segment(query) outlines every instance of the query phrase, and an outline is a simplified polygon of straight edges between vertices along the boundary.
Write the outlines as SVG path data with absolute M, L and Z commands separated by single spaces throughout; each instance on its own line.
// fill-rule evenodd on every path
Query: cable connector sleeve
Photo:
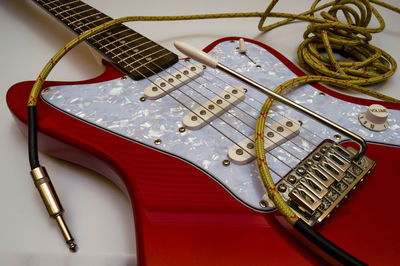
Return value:
M 45 168 L 40 166 L 31 170 L 31 174 L 35 185 L 45 205 L 50 217 L 55 219 L 62 234 L 71 251 L 74 252 L 76 251 L 77 247 L 71 234 L 62 216 L 64 211 L 59 199 L 49 177 Z

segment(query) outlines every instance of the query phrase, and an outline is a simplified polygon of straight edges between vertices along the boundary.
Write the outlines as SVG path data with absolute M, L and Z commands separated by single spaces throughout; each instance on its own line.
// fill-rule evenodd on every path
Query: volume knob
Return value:
M 388 123 L 387 119 L 388 117 L 388 113 L 387 109 L 383 106 L 378 104 L 372 104 L 368 109 L 367 111 L 360 114 L 359 119 L 360 123 L 365 127 L 371 130 L 376 131 L 383 131 L 387 129 L 388 127 Z

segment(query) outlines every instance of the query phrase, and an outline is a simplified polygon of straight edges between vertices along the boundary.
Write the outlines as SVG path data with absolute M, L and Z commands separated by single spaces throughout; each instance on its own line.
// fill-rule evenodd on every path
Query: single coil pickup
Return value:
M 288 118 L 283 118 L 283 119 L 271 125 L 266 126 L 264 132 L 266 132 L 264 138 L 264 150 L 267 152 L 284 143 L 292 138 L 298 134 L 300 128 L 300 124 L 297 120 Z M 255 148 L 254 144 L 255 138 L 255 134 L 249 137 L 230 147 L 228 151 L 228 157 L 232 162 L 236 164 L 241 165 L 248 163 L 255 159 Z
M 240 87 L 230 87 L 209 101 L 203 104 L 184 116 L 183 121 L 183 125 L 187 128 L 193 130 L 199 129 L 206 125 L 244 99 L 245 95 L 245 90 Z
M 181 87 L 187 83 L 199 77 L 203 72 L 203 68 L 201 65 L 193 64 L 185 67 L 173 73 L 159 79 L 154 82 L 144 89 L 144 94 L 145 98 L 153 100 L 159 99 L 172 91 Z

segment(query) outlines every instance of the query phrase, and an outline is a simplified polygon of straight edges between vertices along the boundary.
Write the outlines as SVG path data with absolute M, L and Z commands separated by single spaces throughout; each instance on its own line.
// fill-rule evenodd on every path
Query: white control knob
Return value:
M 368 109 L 366 112 L 360 114 L 359 119 L 360 123 L 365 127 L 371 130 L 376 131 L 383 131 L 387 129 L 388 127 L 388 123 L 387 119 L 388 117 L 388 113 L 387 109 L 383 106 L 378 104 L 372 104 Z

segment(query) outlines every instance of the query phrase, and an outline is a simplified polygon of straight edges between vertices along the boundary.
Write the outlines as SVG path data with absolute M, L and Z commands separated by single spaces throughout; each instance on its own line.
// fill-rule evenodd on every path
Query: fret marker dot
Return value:
M 140 51 L 137 49 L 132 50 L 136 53 Z
M 146 59 L 147 61 L 151 61 L 153 59 L 151 57 L 147 57 Z
M 122 40 L 121 39 L 120 44 L 123 44 L 127 41 L 123 40 Z
M 82 22 L 78 22 L 77 25 L 79 26 L 83 24 Z

